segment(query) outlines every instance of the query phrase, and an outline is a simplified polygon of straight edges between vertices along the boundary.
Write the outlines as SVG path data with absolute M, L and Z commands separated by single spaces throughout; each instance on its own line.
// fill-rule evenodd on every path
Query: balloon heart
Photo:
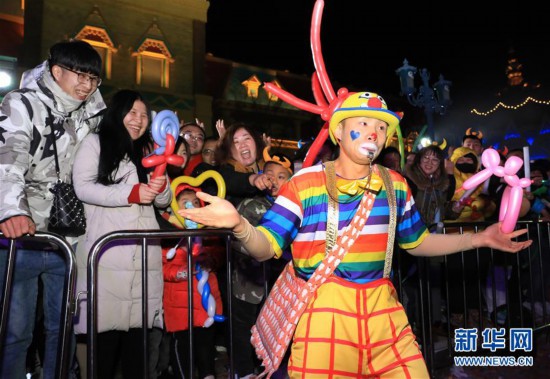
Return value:
M 181 184 L 187 184 L 193 187 L 199 187 L 204 181 L 208 179 L 212 179 L 216 182 L 218 190 L 216 195 L 221 198 L 225 198 L 226 191 L 225 182 L 222 176 L 217 171 L 213 170 L 208 170 L 196 177 L 184 176 L 177 177 L 173 180 L 171 184 L 171 188 L 173 196 L 172 198 L 171 207 L 175 215 L 182 225 L 185 225 L 185 218 L 179 215 L 178 211 L 180 208 L 176 199 L 175 195 L 177 187 Z M 204 226 L 200 223 L 197 227 L 201 228 Z

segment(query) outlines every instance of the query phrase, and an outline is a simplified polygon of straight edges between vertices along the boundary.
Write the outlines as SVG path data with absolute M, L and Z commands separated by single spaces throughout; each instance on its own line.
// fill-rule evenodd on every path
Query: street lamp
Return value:
M 444 115 L 451 104 L 450 91 L 451 82 L 446 80 L 440 75 L 439 80 L 431 86 L 429 83 L 430 75 L 427 69 L 424 68 L 420 70 L 420 77 L 422 81 L 422 85 L 418 89 L 418 94 L 415 85 L 415 76 L 417 72 L 417 68 L 409 65 L 407 59 L 405 59 L 402 66 L 395 71 L 399 75 L 401 87 L 401 95 L 406 97 L 410 104 L 416 107 L 423 108 L 425 113 L 428 127 L 427 136 L 433 141 L 435 136 L 433 116 L 434 112 Z

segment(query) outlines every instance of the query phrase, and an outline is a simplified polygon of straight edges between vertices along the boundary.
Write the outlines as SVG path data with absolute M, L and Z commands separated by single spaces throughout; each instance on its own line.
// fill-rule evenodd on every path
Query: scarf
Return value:
M 246 166 L 242 165 L 241 163 L 236 160 L 232 159 L 228 159 L 227 164 L 233 166 L 233 167 L 236 172 L 245 173 L 261 173 L 261 170 L 263 170 L 264 162 L 262 159 L 258 160 L 254 163 L 252 165 Z
M 54 96 L 54 99 L 60 106 L 62 108 L 57 110 L 63 111 L 67 113 L 71 113 L 80 107 L 85 102 L 74 98 L 65 92 L 57 83 L 54 79 L 50 72 L 49 66 L 47 65 L 43 72 L 43 81 L 47 88 L 49 88 Z
M 405 176 L 414 182 L 418 189 L 419 190 L 433 189 L 435 190 L 446 191 L 449 187 L 450 183 L 447 175 L 439 176 L 434 175 L 432 179 L 425 176 L 425 175 L 418 166 L 408 167 L 405 171 Z
M 410 166 L 405 172 L 407 179 L 415 185 L 417 189 L 414 198 L 416 206 L 419 211 L 423 221 L 429 228 L 445 218 L 445 209 L 450 183 L 449 176 L 446 175 L 429 178 L 422 171 L 419 166 Z

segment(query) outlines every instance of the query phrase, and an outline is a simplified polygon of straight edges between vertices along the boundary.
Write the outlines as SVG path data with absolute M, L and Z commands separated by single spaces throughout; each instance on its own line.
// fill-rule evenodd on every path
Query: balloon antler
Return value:
M 323 93 L 317 72 L 312 73 L 312 91 L 317 104 L 318 105 L 323 107 L 327 107 L 328 105 L 326 98 Z
M 321 23 L 322 16 L 324 5 L 324 0 L 317 0 L 314 6 L 310 31 L 310 41 L 312 50 L 313 60 L 317 75 L 322 89 L 328 101 L 331 102 L 336 98 L 336 96 L 327 74 L 322 53 L 320 37 Z
M 181 155 L 173 154 L 175 147 L 175 143 L 179 135 L 179 122 L 175 113 L 169 110 L 163 110 L 156 115 L 152 124 L 152 133 L 156 148 L 153 153 L 142 159 L 143 166 L 147 168 L 156 166 L 152 176 L 154 178 L 164 174 L 167 164 L 177 166 L 181 166 L 185 163 L 185 159 Z
M 312 89 L 316 104 L 305 101 L 270 83 L 264 83 L 264 89 L 288 103 L 298 108 L 321 116 L 325 123 L 309 150 L 303 163 L 303 167 L 308 167 L 312 165 L 320 149 L 329 135 L 329 121 L 335 109 L 339 108 L 349 94 L 346 88 L 339 89 L 336 95 L 327 74 L 322 53 L 320 38 L 320 29 L 322 15 L 324 4 L 324 0 L 317 0 L 314 7 L 310 32 L 310 39 L 314 65 L 316 70 L 312 76 Z

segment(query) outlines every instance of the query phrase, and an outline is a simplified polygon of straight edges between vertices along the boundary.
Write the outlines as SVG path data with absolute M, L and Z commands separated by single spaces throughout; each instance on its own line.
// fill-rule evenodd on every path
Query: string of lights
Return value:
M 526 105 L 530 102 L 533 102 L 539 104 L 546 105 L 550 105 L 550 100 L 542 100 L 536 99 L 530 96 L 523 101 L 523 102 L 516 105 L 508 105 L 501 102 L 497 103 L 493 108 L 487 111 L 483 112 L 479 111 L 475 108 L 470 111 L 470 113 L 475 114 L 479 116 L 487 116 L 494 112 L 500 108 L 503 108 L 511 110 L 516 110 Z

